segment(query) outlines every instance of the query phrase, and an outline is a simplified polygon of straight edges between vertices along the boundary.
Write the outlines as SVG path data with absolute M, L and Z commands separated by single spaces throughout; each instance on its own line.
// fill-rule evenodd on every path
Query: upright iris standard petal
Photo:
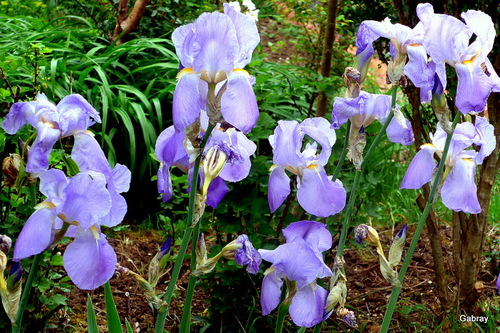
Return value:
M 473 137 L 474 144 L 480 146 L 480 149 L 474 161 L 477 164 L 482 164 L 484 158 L 492 153 L 496 146 L 496 139 L 494 133 L 494 128 L 484 117 L 477 116 L 475 122 L 475 130 L 476 128 L 474 139 Z
M 305 241 L 307 245 L 316 251 L 322 252 L 327 250 L 332 247 L 332 237 L 330 232 L 326 228 L 325 224 L 313 221 L 300 221 L 292 223 L 287 227 L 283 230 L 283 234 L 286 239 L 287 243 L 289 243 L 301 240 Z
M 203 71 L 208 71 L 210 77 L 214 78 L 216 71 L 221 71 L 230 72 L 234 67 L 234 62 L 239 52 L 239 47 L 235 29 L 231 19 L 227 15 L 217 12 L 211 13 L 203 13 L 194 23 L 195 40 L 192 42 L 198 44 L 199 51 L 193 61 L 193 70 L 199 73 Z
M 304 169 L 297 193 L 297 198 L 301 206 L 309 213 L 322 217 L 326 217 L 337 214 L 344 208 L 346 200 L 346 192 L 339 180 L 335 182 L 330 179 L 323 168 L 319 166 L 311 166 Z
M 57 109 L 60 115 L 59 126 L 63 137 L 69 136 L 86 130 L 94 124 L 94 120 L 100 124 L 101 120 L 97 111 L 92 107 L 88 101 L 78 94 L 73 94 L 64 97 L 57 105 Z
M 405 146 L 411 145 L 415 142 L 414 137 L 410 121 L 407 119 L 405 119 L 406 127 L 405 129 L 395 118 L 392 118 L 386 130 L 387 138 L 392 142 L 401 144 Z
M 481 208 L 478 201 L 477 194 L 477 188 L 474 179 L 476 166 L 474 162 L 468 159 L 458 158 L 455 163 L 451 171 L 445 180 L 441 192 L 442 200 L 446 207 L 454 211 L 461 211 L 467 213 L 477 214 L 481 212 Z
M 295 242 L 283 244 L 274 250 L 274 258 L 270 258 L 261 252 L 262 257 L 264 260 L 272 262 L 277 272 L 284 274 L 290 281 L 296 281 L 299 289 L 305 286 L 319 278 L 331 276 L 331 272 L 329 269 L 310 247 L 304 242 Z
M 75 239 L 67 248 L 63 256 L 64 266 L 69 276 L 78 288 L 85 290 L 92 290 L 102 285 L 110 279 L 114 273 L 117 260 L 116 254 L 112 247 L 107 242 L 105 235 L 96 229 L 93 230 L 89 229 L 87 231 L 83 231 L 78 234 Z
M 289 309 L 292 320 L 297 326 L 306 327 L 312 327 L 317 324 L 318 324 L 324 320 L 325 312 L 325 308 L 328 292 L 323 288 L 315 283 L 312 283 L 300 289 L 299 289 L 293 299 Z
M 63 197 L 63 191 L 66 187 L 69 182 L 69 180 L 66 176 L 62 170 L 56 169 L 50 169 L 39 174 L 40 184 L 39 191 L 50 199 L 48 200 L 56 205 L 60 203 L 59 199 Z
M 48 208 L 44 208 L 36 211 L 28 218 L 15 243 L 14 250 L 13 259 L 17 261 L 40 253 L 47 249 L 52 241 L 52 236 L 53 224 L 56 218 L 53 209 Z
M 101 225 L 105 225 L 109 227 L 115 226 L 122 222 L 127 210 L 127 204 L 121 193 L 128 190 L 131 179 L 131 174 L 129 169 L 125 165 L 118 164 L 112 169 L 100 146 L 91 133 L 86 131 L 75 135 L 75 141 L 71 157 L 79 165 L 80 171 L 87 172 L 97 172 L 105 175 L 106 184 L 111 200 L 111 207 L 107 215 L 102 218 Z
M 277 127 L 275 129 L 274 134 L 269 137 L 269 141 L 273 149 L 273 162 L 277 165 L 282 166 L 289 165 L 293 167 L 298 166 L 302 164 L 301 152 L 303 135 L 301 132 L 299 123 L 292 121 L 286 121 L 280 120 Z
M 26 167 L 26 171 L 32 173 L 36 173 L 44 171 L 48 168 L 49 161 L 49 157 L 52 150 L 53 145 L 56 143 L 60 136 L 60 131 L 54 128 L 43 123 L 38 123 L 36 129 L 37 127 L 37 137 L 30 150 L 28 153 L 28 161 Z
M 65 189 L 64 194 L 66 198 L 64 204 L 58 209 L 66 218 L 67 222 L 77 221 L 84 230 L 99 222 L 99 220 L 108 214 L 111 208 L 111 198 L 109 193 L 105 187 L 105 183 L 93 178 L 87 174 L 80 173 L 73 177 Z
M 331 147 L 335 144 L 336 140 L 336 136 L 335 131 L 331 128 L 331 124 L 324 118 L 317 117 L 315 118 L 308 118 L 304 120 L 301 124 L 301 129 L 304 134 L 307 135 L 321 145 L 321 151 L 317 159 L 320 165 L 326 165 L 331 154 Z
M 250 82 L 250 76 L 245 70 L 234 70 L 228 75 L 227 82 L 227 90 L 223 93 L 221 103 L 221 111 L 225 121 L 242 131 L 244 133 L 248 133 L 256 125 L 259 115 L 259 111 L 254 91 Z
M 35 106 L 30 102 L 20 102 L 12 105 L 2 124 L 2 128 L 9 134 L 13 135 L 19 131 L 21 127 L 27 123 L 29 118 L 34 117 L 35 113 Z
M 248 16 L 238 12 L 228 4 L 224 3 L 224 13 L 230 18 L 234 25 L 235 30 L 239 47 L 239 51 L 235 59 L 234 68 L 242 68 L 250 62 L 253 51 L 260 41 L 260 37 L 254 20 Z

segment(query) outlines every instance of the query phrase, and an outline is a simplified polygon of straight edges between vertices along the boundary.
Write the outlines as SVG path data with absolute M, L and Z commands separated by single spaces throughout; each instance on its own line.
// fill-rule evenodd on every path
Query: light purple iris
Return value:
M 495 36 L 495 28 L 490 16 L 480 11 L 470 10 L 462 14 L 465 24 L 455 17 L 443 14 L 435 14 L 431 4 L 426 3 L 417 5 L 417 13 L 425 30 L 423 44 L 436 66 L 436 73 L 443 87 L 446 88 L 446 63 L 455 68 L 458 79 L 457 93 L 455 102 L 458 109 L 464 114 L 474 111 L 479 112 L 483 111 L 490 92 L 500 92 L 500 80 L 487 56 L 492 49 Z M 473 43 L 469 43 L 473 33 L 477 36 Z
M 268 250 L 260 249 L 259 252 L 264 260 L 273 264 L 266 272 L 262 283 L 261 300 L 262 311 L 263 315 L 267 315 L 278 306 L 281 296 L 281 288 L 283 284 L 283 279 L 287 279 L 287 286 L 293 286 L 293 290 L 288 290 L 288 294 L 293 295 L 289 310 L 293 322 L 298 326 L 311 327 L 326 319 L 330 314 L 325 312 L 325 308 L 328 292 L 316 283 L 316 279 L 332 276 L 332 271 L 324 264 L 321 252 L 328 250 L 332 245 L 332 238 L 330 232 L 326 229 L 326 225 L 312 221 L 299 221 L 291 224 L 282 231 L 286 239 L 286 243 L 279 246 L 274 250 Z
M 297 176 L 297 198 L 300 205 L 309 213 L 317 216 L 326 217 L 340 212 L 345 207 L 346 193 L 340 180 L 332 181 L 324 169 L 331 153 L 331 148 L 335 142 L 336 138 L 334 130 L 330 128 L 330 124 L 325 118 L 309 118 L 300 123 L 293 121 L 279 121 L 273 135 L 268 138 L 273 149 L 273 160 L 274 164 L 271 170 L 268 189 L 268 200 L 271 212 L 276 211 L 290 193 L 290 179 L 285 170 Z M 314 140 L 313 144 L 308 142 L 303 150 L 303 141 L 306 135 Z M 318 153 L 318 143 L 321 147 L 322 152 Z
M 220 104 L 220 110 L 223 120 L 245 133 L 249 132 L 256 124 L 258 117 L 258 108 L 252 86 L 255 80 L 243 68 L 250 62 L 252 53 L 260 39 L 254 20 L 236 11 L 224 3 L 224 14 L 218 12 L 202 14 L 194 23 L 179 27 L 173 32 L 172 39 L 183 68 L 178 75 L 179 80 L 174 93 L 173 106 L 173 119 L 176 130 L 181 131 L 194 122 L 199 116 L 200 109 L 206 110 L 207 96 L 209 90 L 213 89 L 212 94 L 218 98 L 208 103 Z
M 130 186 L 131 178 L 131 172 L 125 165 L 117 164 L 112 169 L 102 149 L 90 131 L 85 131 L 74 135 L 74 143 L 71 155 L 72 159 L 78 164 L 80 171 L 89 173 L 96 172 L 105 175 L 107 189 L 111 197 L 112 206 L 108 214 L 101 219 L 100 224 L 108 227 L 112 227 L 121 223 L 127 211 L 127 203 L 124 197 L 120 194 L 128 191 Z
M 96 122 L 101 122 L 100 118 L 97 112 L 81 95 L 75 94 L 69 95 L 65 97 L 56 105 L 48 101 L 47 97 L 43 93 L 39 93 L 36 100 L 32 102 L 21 102 L 13 104 L 2 125 L 5 131 L 10 134 L 14 134 L 24 125 L 28 123 L 34 127 L 37 131 L 37 136 L 35 141 L 28 152 L 28 161 L 26 167 L 26 171 L 32 173 L 36 173 L 44 171 L 48 169 L 49 157 L 53 146 L 59 138 L 71 136 L 85 131 Z
M 430 91 L 432 84 L 431 78 L 433 77 L 435 70 L 435 64 L 429 61 L 426 51 L 422 44 L 423 42 L 424 28 L 421 23 L 417 24 L 413 29 L 401 24 L 392 24 L 388 18 L 380 22 L 371 20 L 363 21 L 359 27 L 356 41 L 357 49 L 358 66 L 360 71 L 365 74 L 369 64 L 370 59 L 374 53 L 373 42 L 381 37 L 390 39 L 390 52 L 394 62 L 390 66 L 397 67 L 391 69 L 397 71 L 400 76 L 404 68 L 404 74 L 412 81 L 415 86 L 423 88 L 423 91 Z M 430 96 L 425 95 L 422 102 L 430 102 Z M 408 62 L 405 61 L 408 56 Z
M 257 274 L 259 270 L 259 267 L 262 261 L 261 256 L 258 251 L 254 248 L 247 235 L 243 234 L 243 235 L 238 236 L 237 241 L 236 239 L 237 244 L 242 245 L 236 251 L 235 256 L 235 260 L 239 265 L 243 266 L 247 266 L 247 271 L 252 274 Z
M 451 210 L 477 214 L 482 211 L 477 196 L 477 188 L 475 182 L 475 172 L 477 164 L 481 164 L 486 156 L 490 155 L 495 147 L 496 143 L 492 125 L 488 123 L 486 119 L 478 116 L 474 125 L 468 122 L 459 124 L 454 131 L 448 154 L 445 163 L 444 181 L 441 190 L 443 204 Z M 435 135 L 431 134 L 432 144 L 424 144 L 411 162 L 402 182 L 401 188 L 417 189 L 432 180 L 437 164 L 434 159 L 434 154 L 441 157 L 447 135 L 439 124 Z M 479 151 L 472 149 L 473 144 L 479 147 Z
M 205 147 L 205 153 L 212 147 L 216 146 L 223 150 L 227 155 L 227 161 L 219 176 L 212 180 L 208 189 L 207 201 L 207 205 L 215 208 L 220 202 L 224 196 L 229 191 L 225 181 L 234 182 L 240 181 L 248 176 L 251 167 L 250 156 L 256 151 L 256 145 L 240 132 L 233 128 L 230 128 L 224 131 L 220 127 L 216 127 Z M 161 163 L 158 173 L 158 192 L 163 194 L 162 199 L 164 202 L 171 199 L 173 190 L 170 175 L 170 167 L 175 166 L 187 173 L 191 171 L 193 165 L 190 161 L 190 155 L 184 146 L 188 141 L 183 131 L 177 131 L 174 126 L 171 126 L 163 131 L 158 138 L 155 149 L 155 153 L 158 159 Z M 201 180 L 203 184 L 203 174 L 200 174 Z
M 80 173 L 71 178 L 67 178 L 61 170 L 51 169 L 40 174 L 40 191 L 48 198 L 36 207 L 37 209 L 26 222 L 15 244 L 13 259 L 17 261 L 42 252 L 51 246 L 53 242 L 63 235 L 76 238 L 66 249 L 63 257 L 65 269 L 75 285 L 81 289 L 90 290 L 99 287 L 113 276 L 117 259 L 114 250 L 108 243 L 105 236 L 100 229 L 101 222 L 109 213 L 112 207 L 112 198 L 106 187 L 106 177 L 99 173 Z M 66 232 L 61 228 L 70 225 Z
M 332 114 L 332 128 L 337 129 L 350 119 L 351 121 L 352 135 L 364 130 L 369 124 L 376 120 L 383 124 L 391 111 L 391 95 L 372 94 L 362 91 L 359 96 L 355 98 L 342 98 L 336 97 L 334 102 Z M 386 133 L 390 141 L 395 143 L 399 143 L 403 145 L 411 145 L 414 141 L 414 137 L 411 125 L 408 119 L 402 119 L 405 122 L 406 128 L 401 125 L 394 116 L 387 128 Z

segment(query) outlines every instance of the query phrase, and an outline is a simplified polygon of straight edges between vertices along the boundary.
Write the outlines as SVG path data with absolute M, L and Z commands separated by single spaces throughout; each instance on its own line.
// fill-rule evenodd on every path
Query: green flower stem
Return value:
M 194 217 L 194 212 L 198 179 L 198 173 L 200 165 L 203 149 L 214 127 L 212 124 L 207 129 L 200 145 L 200 155 L 196 158 L 193 170 L 190 191 L 188 213 L 186 227 L 181 244 L 167 289 L 164 297 L 164 301 L 166 304 L 166 308 L 158 312 L 158 314 L 155 326 L 155 333 L 162 333 L 164 329 L 165 320 L 168 313 L 169 305 L 174 293 L 177 282 L 191 236 L 193 232 L 193 227 L 191 227 Z M 194 247 L 196 243 L 193 243 L 193 253 L 194 251 Z
M 346 124 L 346 130 L 344 143 L 341 155 L 339 159 L 336 167 L 332 176 L 332 181 L 334 181 L 337 179 L 348 151 L 348 140 L 350 132 L 350 121 L 348 120 Z
M 43 251 L 42 253 L 38 254 L 33 257 L 33 261 L 30 270 L 22 295 L 14 324 L 11 331 L 12 333 L 16 333 L 20 332 L 21 328 L 22 320 L 23 316 L 29 297 L 34 280 L 37 274 L 40 261 L 43 255 Z
M 184 303 L 184 307 L 182 316 L 180 329 L 180 333 L 190 333 L 191 315 L 191 308 L 194 291 L 195 286 L 196 282 L 196 277 L 192 273 L 189 278 L 188 286 Z M 192 235 L 192 239 L 191 243 L 192 245 L 190 269 L 192 272 L 196 270 L 196 252 L 194 249 L 200 232 L 201 224 L 201 219 L 196 224 L 194 228 L 194 232 Z
M 355 175 L 348 202 L 344 220 L 342 227 L 341 233 L 337 250 L 337 257 L 342 257 L 348 230 L 350 225 L 352 212 L 354 205 L 356 197 L 356 193 L 359 182 L 366 165 L 366 162 L 370 157 L 378 145 L 388 126 L 394 115 L 391 111 L 388 116 L 381 129 L 370 146 L 367 152 L 364 157 L 363 161 L 361 165 L 361 170 L 356 170 Z M 396 100 L 397 86 L 392 87 L 391 102 L 391 108 L 395 108 Z M 346 132 L 346 140 L 348 140 L 349 132 Z
M 290 305 L 291 304 L 284 301 L 282 301 L 279 306 L 278 311 L 278 316 L 276 324 L 275 333 L 282 333 L 283 329 L 284 323 L 285 318 L 289 310 Z
M 433 181 L 431 190 L 425 207 L 420 218 L 404 261 L 398 276 L 399 280 L 399 285 L 392 289 L 392 290 L 380 332 L 383 333 L 387 332 L 396 306 L 397 300 L 401 290 L 406 272 L 412 259 L 413 254 L 415 250 L 426 220 L 431 209 L 444 168 L 446 159 L 453 134 L 453 132 L 447 135 L 444 149 L 439 163 L 437 172 Z M 460 118 L 461 113 L 458 111 L 453 121 L 452 128 L 454 130 Z

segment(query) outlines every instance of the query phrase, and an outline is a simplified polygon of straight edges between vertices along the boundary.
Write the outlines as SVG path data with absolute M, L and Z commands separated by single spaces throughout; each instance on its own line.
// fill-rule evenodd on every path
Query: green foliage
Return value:
M 109 282 L 106 282 L 104 286 L 104 291 L 106 311 L 106 315 L 108 327 L 108 333 L 122 333 L 123 331 L 121 325 L 120 318 L 116 307 L 111 289 Z
M 85 19 L 73 16 L 59 18 L 56 25 L 46 24 L 37 20 L 26 21 L 19 18 L 0 18 L 2 25 L 0 29 L 3 34 L 16 36 L 5 40 L 22 40 L 22 42 L 0 42 L 0 54 L 8 55 L 1 59 L 0 65 L 12 86 L 26 87 L 33 86 L 30 95 L 34 96 L 38 90 L 45 92 L 49 98 L 55 102 L 70 93 L 78 93 L 87 98 L 92 105 L 100 112 L 102 124 L 94 127 L 111 163 L 114 164 L 119 158 L 123 164 L 123 158 L 128 157 L 128 165 L 142 178 L 153 171 L 154 162 L 148 157 L 152 151 L 159 131 L 164 128 L 166 102 L 170 100 L 175 84 L 178 62 L 169 40 L 163 39 L 136 39 L 116 47 L 111 46 L 108 41 L 95 35 L 95 29 L 91 23 Z M 11 97 L 7 96 L 3 103 L 12 103 Z
M 87 296 L 87 324 L 88 332 L 91 333 L 99 333 L 98 329 L 95 311 L 93 305 L 92 300 L 89 293 Z

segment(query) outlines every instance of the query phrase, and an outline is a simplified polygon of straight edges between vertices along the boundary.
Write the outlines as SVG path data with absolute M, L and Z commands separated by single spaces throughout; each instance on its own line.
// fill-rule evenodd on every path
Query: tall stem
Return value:
M 427 202 L 420 218 L 404 261 L 398 276 L 399 280 L 398 286 L 394 287 L 391 293 L 389 301 L 381 328 L 381 332 L 384 333 L 388 331 L 390 324 L 403 283 L 405 275 L 411 261 L 427 217 L 431 209 L 444 168 L 446 159 L 453 134 L 453 132 L 447 135 L 444 149 L 440 161 L 436 175 L 433 181 L 431 190 Z M 460 112 L 457 112 L 453 122 L 452 127 L 454 129 L 460 118 Z
M 196 276 L 191 274 L 189 278 L 188 286 L 185 299 L 183 312 L 182 316 L 180 329 L 180 333 L 190 333 L 191 315 L 191 308 L 194 291 L 195 286 L 196 282 Z M 194 232 L 192 235 L 192 240 L 191 242 L 192 246 L 190 267 L 191 273 L 196 269 L 196 251 L 194 250 L 200 230 L 201 226 L 201 218 L 196 224 L 194 228 Z
M 26 284 L 24 288 L 20 302 L 19 308 L 16 316 L 15 323 L 12 327 L 12 333 L 16 333 L 20 332 L 24 311 L 26 307 L 34 280 L 37 274 L 40 261 L 43 255 L 43 251 L 42 253 L 38 254 L 33 257 L 33 261 L 30 270 Z
M 166 308 L 158 312 L 158 314 L 155 326 L 155 333 L 162 333 L 164 329 L 165 320 L 168 313 L 169 305 L 173 295 L 182 266 L 190 239 L 194 229 L 192 226 L 194 218 L 194 213 L 196 196 L 198 179 L 199 168 L 201 160 L 201 156 L 206 143 L 214 127 L 213 125 L 209 125 L 200 145 L 200 154 L 196 159 L 194 164 L 190 190 L 188 212 L 185 230 L 179 251 L 164 298 L 166 304 Z M 194 252 L 195 241 L 192 248 L 192 252 Z

